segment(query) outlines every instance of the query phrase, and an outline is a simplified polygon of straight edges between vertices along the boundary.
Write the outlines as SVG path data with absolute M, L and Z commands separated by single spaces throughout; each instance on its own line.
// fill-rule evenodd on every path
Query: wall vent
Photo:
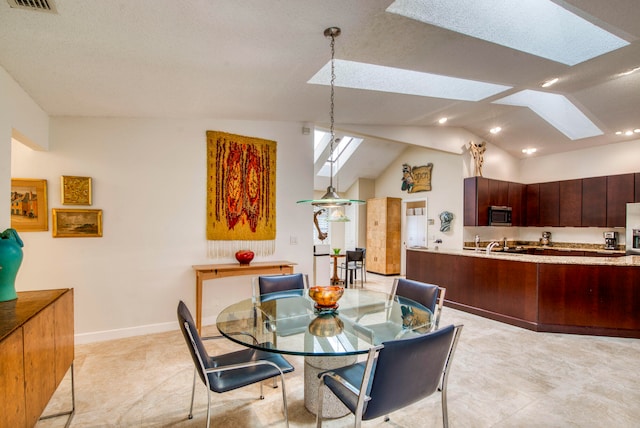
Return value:
M 22 9 L 39 11 L 53 13 L 57 13 L 56 6 L 55 8 L 54 0 L 7 0 L 7 1 L 11 8 L 15 8 Z

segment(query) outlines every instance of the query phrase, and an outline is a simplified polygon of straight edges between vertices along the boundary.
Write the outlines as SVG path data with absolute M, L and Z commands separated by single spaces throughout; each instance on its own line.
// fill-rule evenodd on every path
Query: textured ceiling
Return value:
M 336 124 L 435 126 L 438 118 L 444 115 L 450 118 L 446 126 L 463 128 L 521 158 L 523 147 L 536 146 L 542 155 L 628 140 L 614 131 L 640 127 L 640 73 L 615 78 L 620 71 L 640 66 L 640 9 L 637 0 L 572 0 L 555 2 L 632 43 L 625 47 L 572 67 L 385 12 L 393 0 L 199 0 L 187 1 L 165 0 L 55 0 L 58 14 L 11 9 L 6 1 L 0 1 L 0 64 L 50 116 L 183 117 L 302 121 L 327 125 L 328 117 L 328 87 L 306 82 L 327 63 L 330 53 L 327 39 L 321 34 L 327 26 L 341 26 L 342 34 L 336 41 L 336 58 L 514 86 L 511 90 L 478 102 L 470 102 L 341 88 L 336 91 Z M 604 135 L 572 141 L 527 108 L 492 104 L 497 99 L 525 89 L 540 89 L 540 83 L 557 75 L 561 80 L 547 91 L 565 95 L 604 131 Z M 487 130 L 498 125 L 504 129 L 496 137 Z M 364 153 L 360 163 L 369 164 Z

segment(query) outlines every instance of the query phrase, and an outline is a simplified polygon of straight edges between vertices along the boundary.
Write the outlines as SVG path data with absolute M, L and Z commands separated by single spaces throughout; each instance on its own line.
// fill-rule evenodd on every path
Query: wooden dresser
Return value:
M 0 302 L 0 398 L 0 427 L 33 427 L 40 417 L 50 399 L 70 367 L 74 359 L 74 314 L 73 289 L 50 290 L 18 292 L 18 300 Z
M 380 274 L 387 275 L 400 274 L 401 268 L 401 199 L 388 197 L 386 198 L 375 198 L 367 200 L 367 227 L 366 231 L 367 253 L 366 266 L 368 271 Z

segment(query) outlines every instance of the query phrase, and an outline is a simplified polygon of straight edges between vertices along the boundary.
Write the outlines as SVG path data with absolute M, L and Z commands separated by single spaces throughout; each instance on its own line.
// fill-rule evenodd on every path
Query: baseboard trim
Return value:
M 179 330 L 177 318 L 176 321 L 125 328 L 76 334 L 73 339 L 76 345 L 93 343 L 132 337 L 165 332 Z M 215 324 L 217 316 L 212 316 L 203 318 L 203 326 Z

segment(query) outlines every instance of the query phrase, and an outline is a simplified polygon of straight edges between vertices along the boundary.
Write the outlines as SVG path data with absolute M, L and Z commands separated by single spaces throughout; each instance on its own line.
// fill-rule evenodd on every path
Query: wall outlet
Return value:
M 290 235 L 290 245 L 296 245 L 298 244 L 298 240 L 296 235 Z

